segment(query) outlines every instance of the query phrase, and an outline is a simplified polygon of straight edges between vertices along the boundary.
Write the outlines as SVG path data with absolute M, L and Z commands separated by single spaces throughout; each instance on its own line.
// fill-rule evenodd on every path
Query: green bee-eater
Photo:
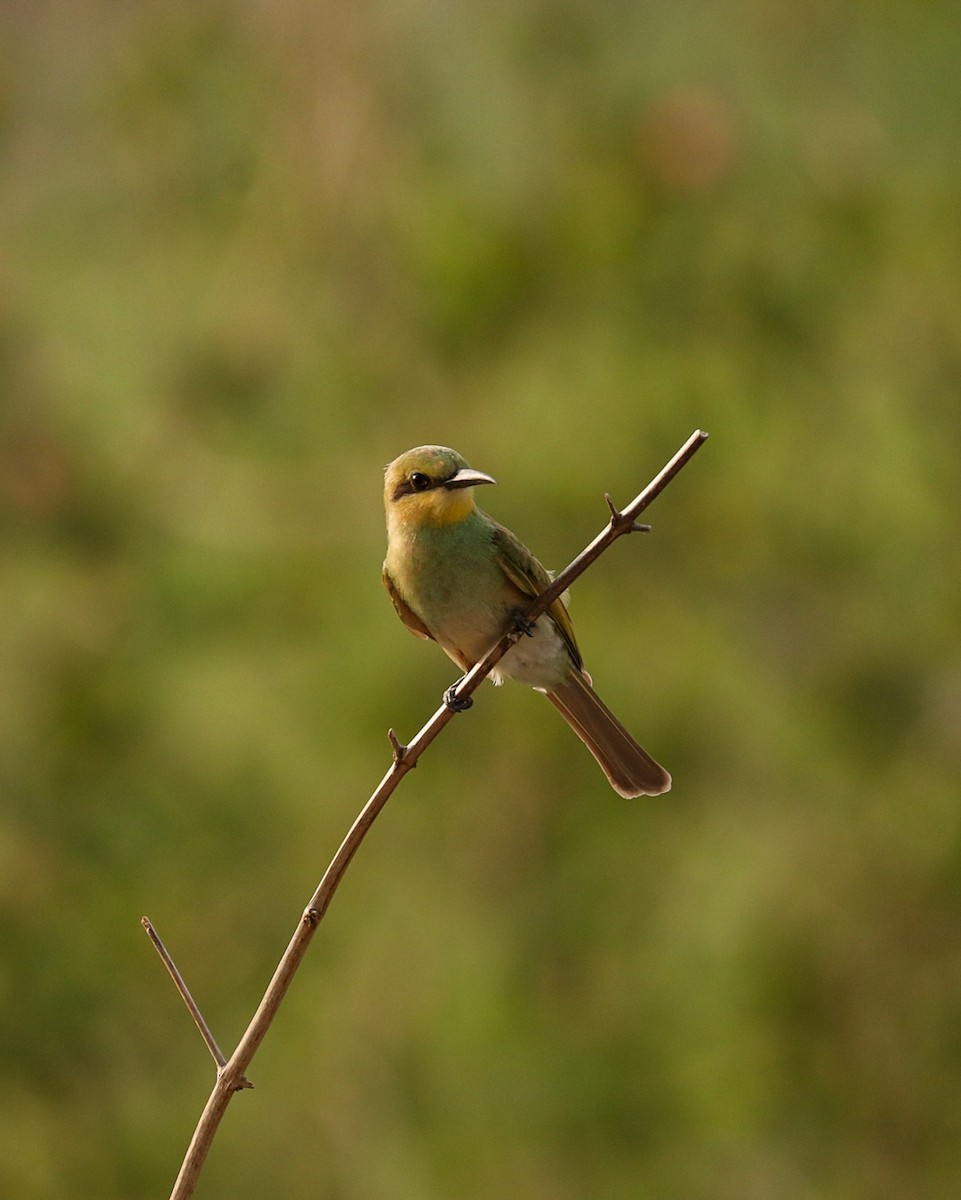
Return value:
M 515 536 L 476 506 L 473 487 L 496 482 L 488 475 L 470 468 L 462 456 L 445 446 L 421 446 L 404 453 L 386 467 L 384 488 L 389 543 L 382 578 L 395 608 L 407 628 L 421 638 L 434 639 L 463 671 L 467 672 L 522 615 L 525 608 L 551 581 L 548 571 Z M 491 674 L 495 684 L 512 677 L 544 693 L 597 760 L 614 789 L 624 797 L 659 794 L 670 789 L 671 777 L 631 736 L 594 692 L 577 646 L 564 599 L 555 600 L 543 617 L 504 655 Z

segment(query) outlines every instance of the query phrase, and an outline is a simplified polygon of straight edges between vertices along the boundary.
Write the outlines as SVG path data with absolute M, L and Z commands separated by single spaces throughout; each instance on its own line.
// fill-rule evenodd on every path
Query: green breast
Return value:
M 511 609 L 520 602 L 520 596 L 506 578 L 497 563 L 492 539 L 493 527 L 477 512 L 460 522 L 439 526 L 423 526 L 407 533 L 401 546 L 391 546 L 388 560 L 391 577 L 404 598 L 440 643 L 455 646 L 469 657 L 476 657 L 485 651 L 509 622 Z

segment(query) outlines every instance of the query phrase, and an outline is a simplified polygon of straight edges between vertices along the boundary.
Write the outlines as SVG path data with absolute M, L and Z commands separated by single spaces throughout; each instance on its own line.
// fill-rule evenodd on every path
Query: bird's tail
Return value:
M 577 671 L 560 687 L 545 693 L 598 762 L 611 785 L 619 794 L 627 798 L 665 793 L 671 786 L 671 776 L 632 737 L 595 693 L 587 676 Z

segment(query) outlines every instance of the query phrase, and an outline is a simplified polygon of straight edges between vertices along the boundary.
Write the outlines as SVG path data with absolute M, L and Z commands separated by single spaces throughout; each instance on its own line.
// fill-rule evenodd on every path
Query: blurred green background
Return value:
M 565 564 L 605 522 L 604 490 L 628 501 L 698 425 L 713 438 L 649 512 L 653 535 L 618 543 L 574 589 L 573 614 L 598 690 L 676 778 L 668 798 L 621 802 L 543 699 L 518 687 L 485 688 L 403 784 L 356 860 L 250 1073 L 258 1088 L 232 1104 L 197 1192 L 198 1198 L 812 1200 L 953 1197 L 961 1186 L 961 419 L 961 12 L 956 3 L 616 2 L 208 2 L 6 4 L 0 31 L 0 782 L 0 1194 L 21 1200 L 166 1196 L 212 1081 L 212 1066 L 138 922 L 152 916 L 226 1050 L 241 1033 L 329 857 L 389 762 L 386 727 L 411 735 L 456 673 L 443 655 L 404 632 L 380 587 L 382 465 L 418 442 L 450 443 L 500 482 L 482 499 L 553 567 Z

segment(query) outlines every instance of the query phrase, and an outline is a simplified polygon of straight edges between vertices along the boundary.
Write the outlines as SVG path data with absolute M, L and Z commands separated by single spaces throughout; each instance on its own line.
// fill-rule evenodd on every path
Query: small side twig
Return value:
M 148 916 L 142 916 L 141 923 L 168 972 L 183 1001 L 195 1023 L 219 1071 L 226 1067 L 227 1061 L 194 999 L 173 959 Z M 238 1088 L 253 1088 L 253 1084 L 244 1078 L 239 1081 Z
M 376 818 L 405 774 L 415 767 L 421 754 L 456 714 L 454 707 L 445 702 L 405 747 L 392 729 L 388 735 L 392 749 L 392 764 L 348 832 L 308 904 L 255 1013 L 230 1059 L 221 1065 L 219 1059 L 217 1079 L 193 1135 L 171 1195 L 171 1200 L 187 1200 L 191 1197 L 208 1151 L 234 1091 L 246 1085 L 244 1073 L 268 1030 L 316 930 L 350 862 Z M 706 433 L 697 429 L 661 471 L 626 508 L 619 510 L 607 496 L 611 517 L 607 526 L 552 582 L 529 606 L 523 623 L 518 623 L 458 682 L 453 696 L 466 700 L 523 633 L 524 626 L 533 624 L 568 587 L 622 534 L 646 529 L 636 522 L 639 515 L 689 461 L 707 438 Z M 181 991 L 202 1033 L 205 1027 L 184 986 Z M 182 982 L 174 968 L 171 973 L 180 991 Z

